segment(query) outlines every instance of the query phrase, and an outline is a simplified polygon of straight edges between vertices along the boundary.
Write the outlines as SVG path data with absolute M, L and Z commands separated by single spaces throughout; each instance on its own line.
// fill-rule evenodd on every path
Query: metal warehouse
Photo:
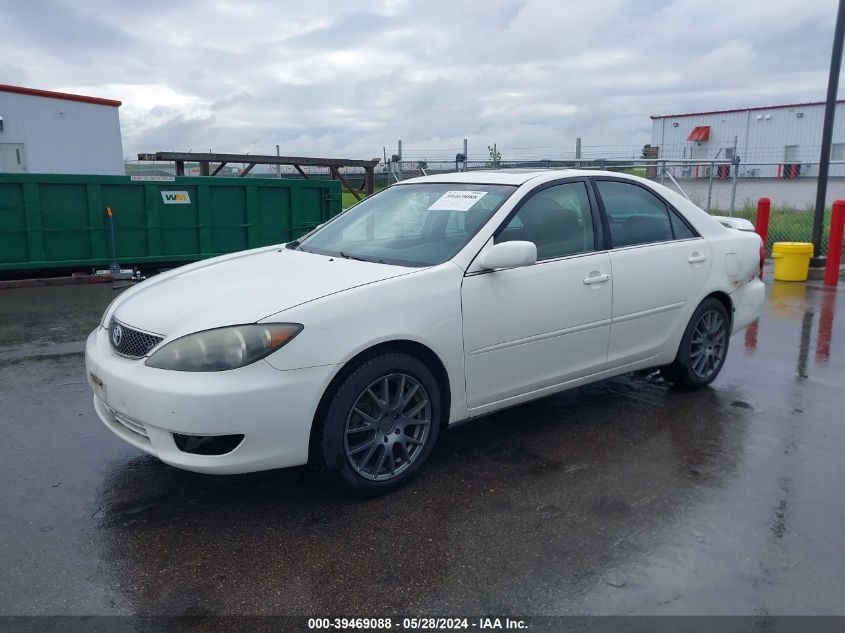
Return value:
M 109 99 L 0 84 L 0 173 L 58 173 L 124 175 L 123 153 L 118 109 L 122 102 Z
M 817 177 L 825 103 L 813 102 L 666 115 L 652 115 L 652 146 L 657 146 L 658 158 L 671 161 L 689 159 L 702 161 L 740 159 L 739 176 L 794 178 L 805 176 Z M 845 161 L 845 100 L 837 101 L 831 157 L 831 161 Z M 831 175 L 845 176 L 845 165 L 831 165 Z M 690 173 L 691 177 L 705 175 Z

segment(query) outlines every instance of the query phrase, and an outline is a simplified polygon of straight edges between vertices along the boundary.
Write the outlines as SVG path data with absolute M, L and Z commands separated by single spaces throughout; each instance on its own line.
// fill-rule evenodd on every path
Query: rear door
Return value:
M 679 213 L 647 186 L 627 180 L 597 177 L 593 182 L 609 235 L 611 267 L 613 278 L 613 300 L 610 339 L 608 350 L 608 367 L 617 367 L 647 359 L 660 353 L 678 328 L 684 328 L 709 274 L 711 253 L 709 243 L 697 235 Z

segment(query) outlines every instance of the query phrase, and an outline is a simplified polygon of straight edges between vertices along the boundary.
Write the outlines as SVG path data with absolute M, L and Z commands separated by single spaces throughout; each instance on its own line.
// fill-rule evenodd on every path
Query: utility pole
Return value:
M 582 140 L 580 136 L 576 138 L 575 152 L 575 156 L 576 160 L 580 160 L 581 158 L 581 144 Z
M 281 164 L 277 164 L 276 166 L 277 178 L 281 179 L 282 176 L 281 171 Z M 280 155 L 280 147 L 277 143 L 276 146 L 276 156 L 279 157 Z
M 845 0 L 839 0 L 834 36 L 821 144 L 821 150 L 812 238 L 814 249 L 814 256 L 811 261 L 811 266 L 823 266 L 825 258 L 820 256 L 821 251 L 824 214 L 826 198 L 833 127 L 839 76 L 841 67 L 843 48 L 843 39 L 845 39 Z

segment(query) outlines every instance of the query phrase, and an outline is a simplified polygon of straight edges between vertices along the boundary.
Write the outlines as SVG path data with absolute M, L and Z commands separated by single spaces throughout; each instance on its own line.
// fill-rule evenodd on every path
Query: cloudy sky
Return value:
M 505 158 L 571 156 L 577 135 L 583 138 L 585 154 L 632 156 L 650 137 L 650 115 L 706 109 L 824 99 L 837 0 L 498 0 L 245 1 L 183 0 L 128 2 L 0 0 L 0 82 L 120 99 L 125 154 L 171 150 L 274 153 L 277 142 L 283 154 L 371 158 L 403 139 L 407 158 L 453 158 L 466 136 L 472 156 L 483 157 L 488 144 L 497 143 Z

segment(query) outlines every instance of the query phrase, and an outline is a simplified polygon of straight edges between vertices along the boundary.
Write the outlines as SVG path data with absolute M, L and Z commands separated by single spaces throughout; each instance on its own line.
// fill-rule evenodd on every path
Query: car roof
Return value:
M 450 183 L 520 185 L 536 178 L 542 178 L 546 180 L 557 178 L 604 175 L 625 176 L 621 173 L 597 170 L 561 169 L 523 169 L 478 170 L 463 172 L 454 172 L 418 177 L 402 181 L 396 185 L 431 183 Z

